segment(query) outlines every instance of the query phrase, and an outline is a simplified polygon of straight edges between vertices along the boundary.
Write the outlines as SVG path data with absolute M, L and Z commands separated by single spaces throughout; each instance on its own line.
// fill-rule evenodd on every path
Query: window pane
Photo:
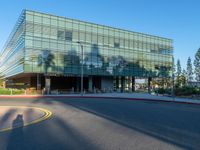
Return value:
M 32 23 L 33 19 L 33 15 L 27 14 L 26 15 L 26 19 L 27 21 L 31 21 Z
M 66 31 L 65 34 L 65 40 L 70 41 L 72 41 L 72 31 Z
M 50 19 L 45 17 L 43 17 L 43 24 L 50 25 Z
M 58 31 L 57 34 L 57 38 L 60 40 L 65 40 L 65 32 L 63 31 Z
M 51 26 L 57 26 L 57 20 L 53 19 L 51 19 Z
M 43 23 L 42 22 L 42 18 L 39 16 L 34 16 L 34 22 L 38 23 L 39 24 Z

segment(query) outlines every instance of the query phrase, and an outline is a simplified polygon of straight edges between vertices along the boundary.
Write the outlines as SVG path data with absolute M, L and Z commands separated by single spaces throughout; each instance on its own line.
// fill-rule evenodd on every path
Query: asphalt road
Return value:
M 179 104 L 163 102 L 137 101 L 106 99 L 82 99 L 74 98 L 56 99 L 47 98 L 43 99 L 0 99 L 0 105 L 17 105 L 36 106 L 48 109 L 53 112 L 53 116 L 47 120 L 27 127 L 16 129 L 6 132 L 0 133 L 0 150 L 80 150 L 157 150 L 200 149 L 200 105 L 195 105 Z

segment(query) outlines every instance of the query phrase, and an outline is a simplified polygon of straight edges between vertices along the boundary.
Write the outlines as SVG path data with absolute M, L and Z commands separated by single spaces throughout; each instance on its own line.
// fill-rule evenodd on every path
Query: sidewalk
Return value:
M 195 104 L 200 104 L 200 100 L 191 99 L 181 98 L 176 98 L 164 96 L 158 96 L 145 93 L 98 93 L 94 94 L 84 94 L 83 97 L 86 98 L 115 98 L 120 99 L 137 100 L 144 100 L 157 101 L 174 102 L 182 103 Z M 79 94 L 67 94 L 63 95 L 64 94 L 60 95 L 0 95 L 0 99 L 3 98 L 59 98 L 72 97 L 76 97 L 81 98 L 81 95 Z

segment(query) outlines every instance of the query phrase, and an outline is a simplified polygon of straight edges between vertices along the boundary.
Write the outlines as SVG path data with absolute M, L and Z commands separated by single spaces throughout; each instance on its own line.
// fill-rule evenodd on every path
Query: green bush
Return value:
M 0 88 L 0 95 L 9 95 L 10 94 L 10 90 L 2 88 Z
M 196 94 L 198 94 L 198 92 L 197 88 L 194 87 L 184 86 L 185 87 L 175 88 L 175 95 L 180 96 L 190 96 Z
M 155 93 L 160 94 L 171 94 L 171 89 L 169 89 L 159 88 L 155 90 Z
M 160 88 L 156 90 L 156 93 L 161 94 L 165 94 L 165 89 L 164 88 Z
M 23 90 L 15 90 L 17 89 L 13 90 L 13 95 L 25 94 L 24 93 L 26 92 Z
M 183 87 L 175 87 L 174 92 L 175 95 L 180 96 L 189 96 L 196 95 L 200 95 L 200 88 L 194 87 L 185 86 Z M 159 94 L 171 94 L 172 90 L 171 92 L 171 89 L 167 89 L 159 88 L 160 89 L 156 89 L 155 92 Z
M 22 89 L 23 90 L 18 89 L 10 89 L 4 88 L 0 88 L 0 95 L 10 95 L 11 94 L 11 90 L 12 90 L 12 93 L 13 95 L 24 94 L 24 90 Z

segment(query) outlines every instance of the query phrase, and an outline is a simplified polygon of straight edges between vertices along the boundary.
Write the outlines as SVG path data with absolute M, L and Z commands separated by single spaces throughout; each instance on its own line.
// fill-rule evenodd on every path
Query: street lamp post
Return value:
M 81 96 L 83 96 L 83 47 L 82 43 L 78 41 L 77 43 L 80 44 L 81 48 Z

